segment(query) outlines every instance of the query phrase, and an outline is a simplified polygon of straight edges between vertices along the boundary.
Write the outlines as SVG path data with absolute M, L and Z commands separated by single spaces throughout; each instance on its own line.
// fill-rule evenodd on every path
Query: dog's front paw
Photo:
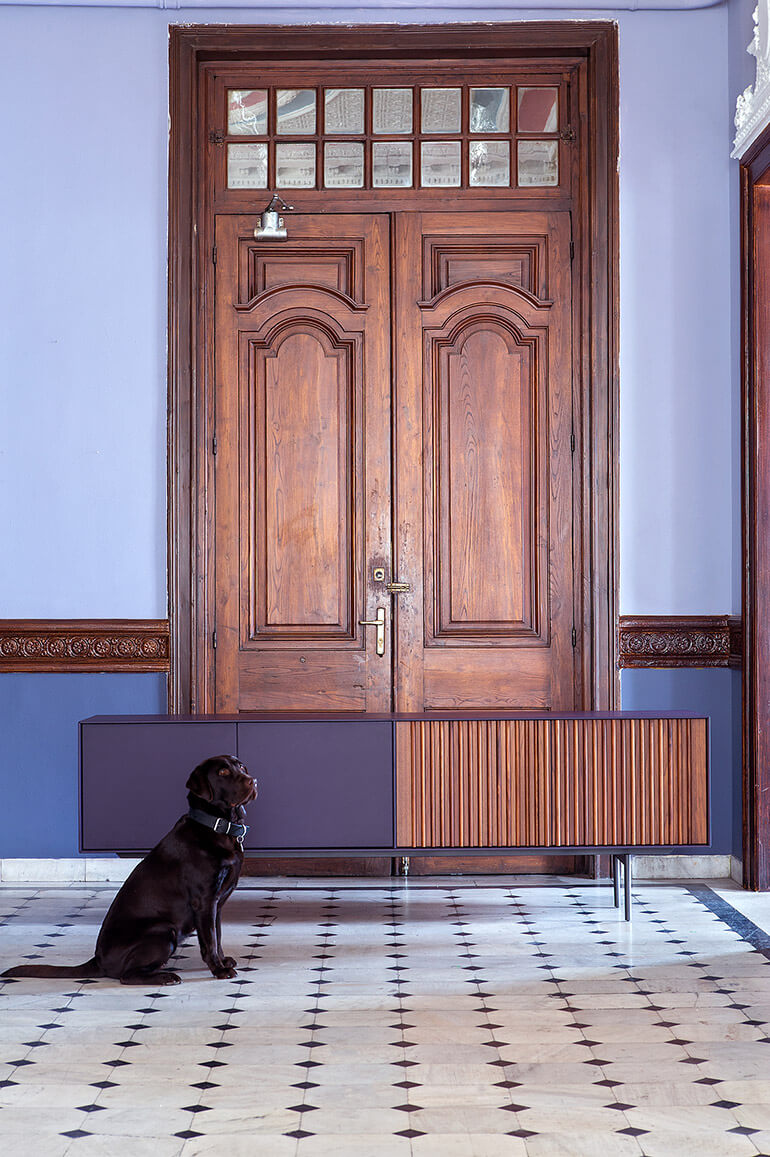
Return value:
M 225 966 L 216 967 L 211 969 L 213 976 L 217 979 L 231 979 L 237 976 L 237 972 L 235 968 L 225 964 Z
M 237 961 L 234 957 L 226 956 L 222 958 L 222 966 L 228 968 L 235 969 L 237 966 Z

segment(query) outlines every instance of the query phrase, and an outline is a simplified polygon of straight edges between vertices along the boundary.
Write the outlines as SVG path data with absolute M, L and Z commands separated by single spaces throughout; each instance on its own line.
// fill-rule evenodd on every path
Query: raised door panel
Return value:
M 398 604 L 398 709 L 490 708 L 571 709 L 575 704 L 572 430 L 573 423 L 569 214 L 404 214 L 397 223 L 397 490 L 399 534 L 396 541 L 398 577 L 413 588 Z
M 217 512 L 216 576 L 217 598 L 216 710 L 243 711 L 274 708 L 305 709 L 388 710 L 391 674 L 387 657 L 375 655 L 375 636 L 359 623 L 376 609 L 367 603 L 366 565 L 385 562 L 390 540 L 389 478 L 390 474 L 389 416 L 388 221 L 382 216 L 311 218 L 292 216 L 289 241 L 265 244 L 254 239 L 254 218 L 224 217 L 217 222 Z

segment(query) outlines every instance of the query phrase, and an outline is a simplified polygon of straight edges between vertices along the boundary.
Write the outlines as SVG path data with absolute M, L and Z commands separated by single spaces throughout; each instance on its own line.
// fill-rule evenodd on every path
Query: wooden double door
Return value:
M 573 539 L 573 359 L 569 212 L 287 214 L 288 241 L 257 241 L 255 216 L 225 214 L 216 219 L 215 378 L 216 382 L 215 535 L 216 647 L 214 654 L 217 713 L 271 709 L 372 712 L 489 708 L 569 710 L 582 705 L 576 681 L 576 563 Z

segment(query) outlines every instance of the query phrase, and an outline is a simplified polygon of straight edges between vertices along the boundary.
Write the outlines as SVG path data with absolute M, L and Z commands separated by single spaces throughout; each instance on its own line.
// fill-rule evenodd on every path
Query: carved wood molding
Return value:
M 671 668 L 740 667 L 742 662 L 742 626 L 740 618 L 729 616 L 622 616 L 619 623 L 618 640 L 619 666 L 627 668 L 652 667 L 657 668 L 666 667 Z
M 0 672 L 169 672 L 169 625 L 167 620 L 0 620 Z

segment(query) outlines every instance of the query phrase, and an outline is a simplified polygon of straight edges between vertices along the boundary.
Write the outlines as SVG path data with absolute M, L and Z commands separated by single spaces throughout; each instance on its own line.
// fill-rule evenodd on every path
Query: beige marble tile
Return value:
M 571 1133 L 561 1132 L 527 1138 L 526 1151 L 528 1157 L 639 1157 L 641 1150 L 636 1140 L 631 1137 L 603 1132 Z
M 517 1128 L 517 1114 L 498 1107 L 480 1107 L 457 1104 L 453 1107 L 425 1108 L 409 1114 L 410 1127 L 420 1130 L 428 1134 L 455 1134 L 476 1133 L 505 1134 Z M 503 1096 L 498 1104 L 502 1105 L 510 1103 L 507 1097 Z
M 184 1150 L 184 1140 L 175 1137 L 163 1136 L 152 1137 L 122 1136 L 118 1140 L 115 1136 L 95 1135 L 74 1139 L 68 1139 L 71 1145 L 67 1151 L 67 1157 L 83 1154 L 87 1157 L 179 1157 Z
M 299 1121 L 300 1116 L 307 1122 L 306 1127 L 313 1133 L 327 1135 L 331 1134 L 378 1135 L 392 1136 L 409 1127 L 410 1114 L 391 1108 L 373 1107 L 352 1107 L 343 1115 L 334 1109 L 323 1108 L 304 1114 L 292 1113 L 295 1122 Z M 289 1128 L 297 1128 L 302 1127 L 296 1123 Z
M 332 1135 L 328 1134 L 300 1139 L 297 1151 L 297 1157 L 410 1157 L 411 1151 L 409 1139 L 396 1136 L 385 1136 L 379 1137 L 368 1134 L 337 1134 Z
M 757 1151 L 750 1138 L 739 1135 L 724 1133 L 712 1135 L 700 1132 L 695 1135 L 673 1130 L 661 1129 L 642 1138 L 645 1157 L 756 1157 Z
M 526 1157 L 528 1151 L 524 1139 L 493 1134 L 475 1133 L 451 1134 L 434 1134 L 412 1139 L 411 1157 Z M 390 1153 L 383 1156 L 390 1157 Z
M 222 1134 L 211 1137 L 204 1136 L 187 1140 L 179 1152 L 180 1157 L 295 1157 L 297 1150 L 297 1140 L 280 1134 L 227 1135 L 225 1142 Z M 117 1157 L 113 1150 L 107 1157 Z M 78 1157 L 75 1152 L 71 1157 Z
M 711 1133 L 717 1135 L 736 1127 L 738 1123 L 732 1110 L 711 1106 L 658 1106 L 649 1104 L 642 1107 L 629 1108 L 626 1112 L 626 1117 L 634 1127 L 648 1130 L 652 1132 L 663 1131 L 680 1131 L 692 1134 Z

